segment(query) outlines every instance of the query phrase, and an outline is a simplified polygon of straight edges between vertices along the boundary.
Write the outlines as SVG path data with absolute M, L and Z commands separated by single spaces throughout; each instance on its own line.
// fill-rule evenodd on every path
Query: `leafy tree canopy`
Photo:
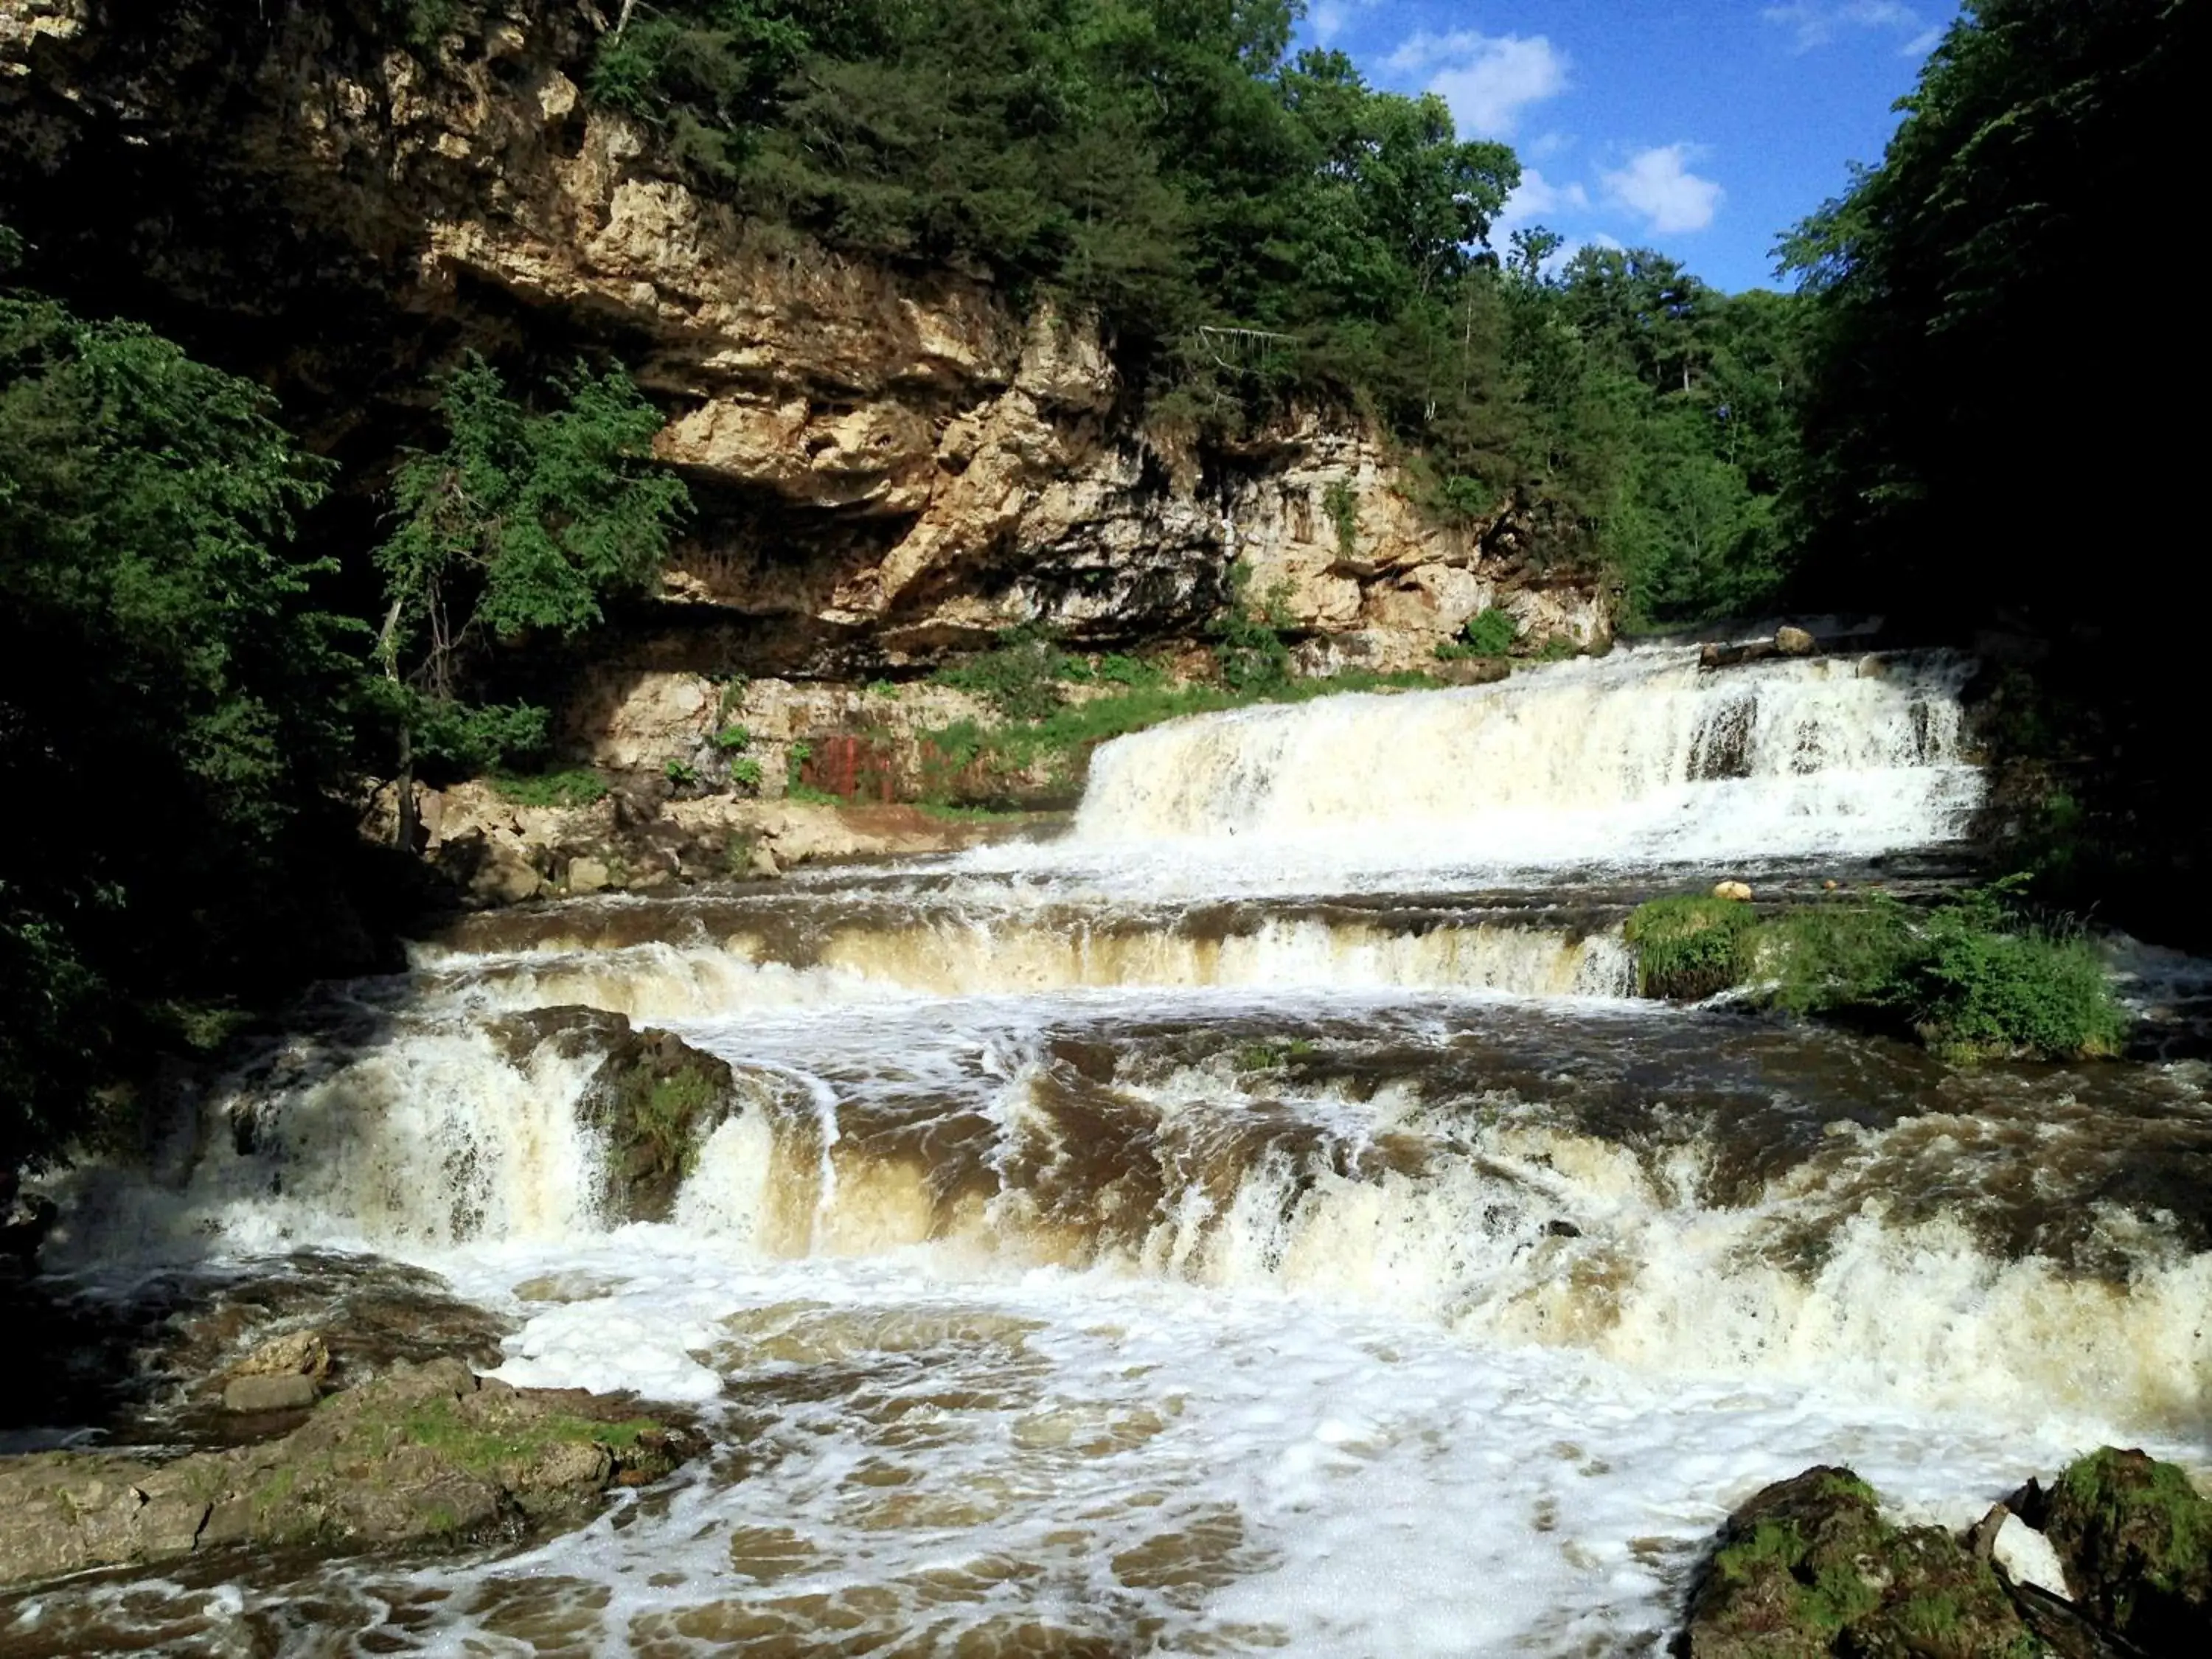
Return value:
M 549 387 L 549 407 L 533 412 L 511 395 L 497 369 L 473 356 L 446 382 L 441 407 L 448 440 L 443 449 L 408 458 L 394 487 L 398 527 L 375 554 L 390 605 L 378 647 L 404 726 L 426 757 L 474 770 L 543 744 L 543 711 L 473 701 L 474 680 L 493 647 L 534 635 L 571 637 L 599 621 L 607 597 L 645 592 L 665 559 L 675 524 L 690 504 L 683 482 L 649 459 L 660 417 L 619 369 L 596 373 L 582 364 Z
M 0 890 L 0 1168 L 52 1149 L 86 1096 L 143 1024 L 144 1005 L 188 988 L 202 996 L 235 989 L 270 962 L 269 920 L 300 898 L 303 846 L 347 760 L 357 649 L 352 626 L 318 608 L 312 589 L 329 562 L 290 550 L 296 520 L 323 493 L 325 468 L 296 451 L 258 388 L 203 366 L 143 327 L 86 321 L 41 297 L 0 291 L 0 800 L 7 804 Z

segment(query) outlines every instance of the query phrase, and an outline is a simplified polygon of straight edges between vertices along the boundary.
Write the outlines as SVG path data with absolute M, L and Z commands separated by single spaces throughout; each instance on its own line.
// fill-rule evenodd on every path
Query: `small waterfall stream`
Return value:
M 1656 1650 L 1702 1540 L 1733 1499 L 1814 1461 L 1842 1461 L 1948 1522 L 2099 1439 L 2134 1437 L 2202 1461 L 2212 1388 L 2212 1115 L 2196 1066 L 1948 1068 L 1890 1042 L 1638 1000 L 1619 923 L 1638 897 L 1735 875 L 1765 887 L 1909 872 L 1952 847 L 1980 792 L 1960 738 L 1964 661 L 1945 655 L 1831 658 L 1707 672 L 1691 653 L 1656 648 L 1527 672 L 1496 686 L 1259 708 L 1181 720 L 1103 747 L 1069 836 L 890 872 L 835 872 L 684 900 L 610 899 L 482 918 L 421 949 L 407 983 L 362 988 L 374 1018 L 293 1039 L 210 1097 L 189 1167 L 167 1186 L 91 1179 L 70 1249 L 88 1261 L 342 1247 L 418 1264 L 521 1322 L 501 1376 L 697 1402 L 726 1449 L 665 1494 L 517 1558 L 419 1568 L 283 1567 L 240 1587 L 177 1583 L 133 1613 L 121 1589 L 80 1616 L 245 1632 L 308 1586 L 354 1652 L 1588 1654 Z M 573 1004 L 665 1027 L 732 1066 L 739 1104 L 698 1151 L 665 1222 L 626 1222 L 602 1200 L 603 1139 L 582 1117 L 595 1057 L 515 1041 L 514 1018 Z M 0 1606 L 0 1655 L 34 1652 L 21 1612 Z

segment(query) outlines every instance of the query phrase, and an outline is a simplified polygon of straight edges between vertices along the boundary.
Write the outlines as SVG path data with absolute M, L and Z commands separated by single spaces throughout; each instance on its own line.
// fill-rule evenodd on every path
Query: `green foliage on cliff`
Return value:
M 313 587 L 331 565 L 290 550 L 296 520 L 321 496 L 325 470 L 295 449 L 260 389 L 204 367 L 141 326 L 83 320 L 47 299 L 0 290 L 0 801 L 5 801 L 7 851 L 0 889 L 0 1170 L 48 1153 L 80 1126 L 88 1090 L 114 1076 L 150 1036 L 151 1010 L 180 992 L 201 999 L 242 992 L 330 927 L 315 911 L 329 792 L 343 778 L 357 668 L 357 630 L 318 606 Z
M 408 458 L 393 489 L 398 527 L 375 552 L 389 606 L 379 647 L 397 717 L 421 757 L 472 772 L 544 746 L 545 714 L 528 705 L 483 702 L 472 695 L 482 666 L 495 647 L 533 635 L 569 638 L 599 621 L 606 598 L 644 592 L 663 562 L 676 521 L 690 505 L 683 482 L 650 461 L 650 443 L 661 418 L 623 374 L 580 366 L 550 386 L 545 408 L 533 411 L 510 393 L 498 370 L 472 355 L 447 381 L 441 406 L 448 438 L 443 449 Z

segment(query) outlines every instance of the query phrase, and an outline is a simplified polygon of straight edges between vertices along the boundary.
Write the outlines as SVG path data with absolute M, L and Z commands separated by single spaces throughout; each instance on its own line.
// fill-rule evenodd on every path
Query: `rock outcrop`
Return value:
M 1234 560 L 1300 636 L 1305 669 L 1419 667 L 1471 617 L 1492 605 L 1513 613 L 1526 640 L 1601 641 L 1609 628 L 1603 594 L 1536 568 L 1531 526 L 1513 510 L 1456 530 L 1428 523 L 1382 444 L 1355 424 L 1308 413 L 1231 449 L 1150 431 L 1095 324 L 1039 304 L 1025 311 L 978 275 L 872 264 L 746 219 L 690 187 L 633 123 L 592 107 L 579 88 L 611 8 L 572 0 L 456 4 L 436 46 L 404 44 L 374 0 L 304 6 L 205 0 L 150 9 L 106 0 L 0 0 L 0 213 L 97 299 L 157 319 L 204 352 L 270 380 L 323 447 L 374 457 L 422 434 L 428 375 L 466 344 L 558 365 L 586 347 L 617 354 L 669 412 L 657 449 L 690 478 L 702 509 L 655 605 L 593 654 L 599 707 L 608 678 L 711 670 L 852 681 L 928 665 L 1012 623 L 1038 621 L 1094 646 L 1192 637 L 1224 602 Z
M 2076 1603 L 2099 1623 L 2152 1653 L 2212 1652 L 2212 1501 L 2197 1491 L 2183 1470 L 2137 1450 L 2103 1448 L 2069 1466 L 2047 1491 L 2033 1481 L 2008 1501 L 2008 1508 L 2048 1538 Z
M 289 1435 L 263 1443 L 152 1463 L 126 1453 L 52 1452 L 0 1461 L 0 1584 L 36 1581 L 95 1567 L 149 1564 L 229 1546 L 313 1545 L 323 1549 L 358 1549 L 434 1540 L 475 1541 L 582 1521 L 615 1484 L 638 1485 L 667 1474 L 685 1454 L 685 1435 L 634 1413 L 628 1402 L 574 1391 L 527 1390 L 475 1376 L 461 1360 L 397 1366 L 380 1378 L 331 1398 Z
M 702 1142 L 740 1106 L 731 1066 L 656 1028 L 639 1031 L 623 1016 L 585 1006 L 563 1006 L 507 1016 L 493 1025 L 494 1033 L 520 1064 L 542 1043 L 568 1058 L 592 1057 L 597 1066 L 577 1108 L 580 1119 L 605 1138 L 599 1200 L 608 1222 L 667 1221 L 679 1188 L 694 1168 Z

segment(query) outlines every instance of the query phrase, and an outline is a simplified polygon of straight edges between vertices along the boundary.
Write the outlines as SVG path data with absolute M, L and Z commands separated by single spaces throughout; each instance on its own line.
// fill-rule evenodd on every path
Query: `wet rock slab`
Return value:
M 235 1545 L 347 1550 L 432 1541 L 468 1543 L 581 1522 L 613 1486 L 645 1484 L 670 1472 L 690 1449 L 686 1431 L 639 1414 L 634 1401 L 572 1390 L 527 1390 L 475 1376 L 463 1361 L 449 1358 L 392 1367 L 383 1376 L 326 1400 L 292 1433 L 255 1445 L 191 1453 L 162 1462 L 130 1453 L 52 1452 L 0 1461 L 0 1583 L 31 1582 L 93 1568 L 152 1564 Z

